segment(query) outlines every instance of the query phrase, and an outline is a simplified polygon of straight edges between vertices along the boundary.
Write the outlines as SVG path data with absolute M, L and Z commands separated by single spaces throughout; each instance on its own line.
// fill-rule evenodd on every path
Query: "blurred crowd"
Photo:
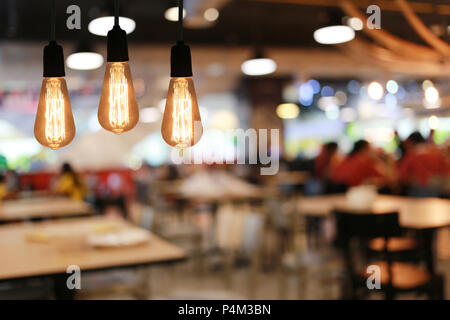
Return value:
M 354 143 L 352 150 L 345 156 L 339 153 L 337 144 L 333 142 L 323 145 L 320 153 L 314 161 L 314 193 L 331 193 L 344 192 L 350 187 L 369 184 L 377 186 L 378 190 L 383 193 L 398 194 L 419 197 L 448 197 L 450 190 L 450 145 L 436 146 L 431 139 L 426 140 L 419 132 L 413 132 L 407 139 L 403 140 L 396 136 L 398 147 L 395 153 L 387 153 L 381 148 L 374 147 L 367 140 L 360 140 Z

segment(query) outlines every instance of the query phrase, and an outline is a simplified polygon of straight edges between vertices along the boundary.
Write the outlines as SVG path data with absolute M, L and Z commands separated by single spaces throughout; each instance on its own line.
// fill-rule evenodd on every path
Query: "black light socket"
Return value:
M 44 67 L 43 74 L 44 77 L 65 77 L 65 71 L 63 50 L 62 46 L 58 45 L 55 40 L 50 42 L 44 49 L 43 62 Z
M 171 52 L 171 77 L 193 77 L 192 69 L 191 52 L 189 46 L 185 45 L 183 41 L 177 41 L 176 45 L 172 47 Z
M 117 25 L 116 25 L 107 33 L 107 62 L 120 62 L 129 61 L 127 39 L 126 32 Z

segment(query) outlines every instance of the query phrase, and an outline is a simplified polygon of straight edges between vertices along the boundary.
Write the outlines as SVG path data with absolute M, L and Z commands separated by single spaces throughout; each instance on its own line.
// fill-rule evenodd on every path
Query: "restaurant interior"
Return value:
M 446 0 L 113 0 L 5 0 L 0 2 L 0 299 L 151 300 L 392 300 L 450 300 L 450 2 Z

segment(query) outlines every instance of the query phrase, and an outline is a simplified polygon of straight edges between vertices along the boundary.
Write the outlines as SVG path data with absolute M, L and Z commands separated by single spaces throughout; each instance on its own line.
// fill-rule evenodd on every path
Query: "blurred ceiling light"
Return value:
M 113 28 L 114 24 L 114 16 L 106 16 L 104 17 L 100 17 L 93 20 L 89 23 L 88 28 L 89 32 L 96 35 L 101 36 L 107 36 L 107 33 Z M 134 20 L 126 17 L 119 17 L 119 24 L 122 29 L 128 34 L 132 33 L 136 29 L 136 24 Z
M 299 108 L 296 104 L 290 103 L 283 103 L 285 104 L 280 104 L 276 109 L 276 113 L 280 119 L 292 119 L 296 118 L 299 114 L 300 112 Z
M 425 90 L 430 87 L 433 87 L 434 85 L 432 81 L 428 80 L 424 80 L 422 84 L 423 91 L 424 90 Z
M 67 57 L 66 62 L 67 66 L 72 69 L 77 70 L 93 70 L 98 68 L 102 66 L 104 61 L 103 57 L 101 54 L 94 52 L 90 42 L 85 39 L 80 42 L 74 52 Z
M 352 80 L 348 82 L 347 89 L 353 94 L 358 94 L 360 89 L 360 83 L 356 80 Z
M 431 87 L 426 88 L 425 93 L 425 99 L 430 103 L 437 103 L 439 100 L 439 93 L 437 89 L 435 87 L 431 86 Z
M 210 22 L 212 22 L 216 21 L 219 17 L 219 11 L 215 8 L 210 8 L 206 9 L 203 15 L 206 20 Z
M 433 115 L 431 116 L 430 116 L 428 120 L 428 124 L 430 128 L 430 129 L 435 130 L 438 128 L 439 124 L 439 118 L 434 115 Z
M 355 121 L 357 116 L 356 111 L 356 110 L 350 107 L 345 107 L 341 109 L 340 114 L 342 121 L 347 122 L 351 122 Z
M 315 41 L 321 44 L 335 44 L 344 43 L 353 40 L 355 36 L 354 30 L 348 26 L 340 25 L 336 25 L 332 26 L 329 26 L 318 29 L 314 32 L 313 36 Z
M 258 76 L 270 74 L 276 71 L 277 65 L 274 60 L 269 58 L 265 58 L 262 53 L 257 51 L 255 57 L 246 61 L 242 63 L 241 68 L 242 72 L 247 75 L 252 76 Z
M 367 89 L 368 94 L 371 99 L 375 100 L 379 100 L 383 97 L 384 91 L 383 86 L 378 82 L 374 81 L 370 83 Z
M 434 86 L 430 86 L 425 90 L 424 95 L 425 97 L 423 103 L 426 109 L 432 109 L 439 108 L 441 104 L 440 96 L 439 92 Z
M 305 83 L 303 83 L 301 84 L 298 91 L 298 95 L 300 103 L 305 106 L 310 106 L 312 103 L 313 102 L 314 90 L 312 86 L 309 81 Z
M 166 10 L 164 15 L 165 19 L 169 21 L 176 22 L 178 21 L 178 15 L 179 11 L 178 7 L 172 7 Z M 187 17 L 186 16 L 186 11 L 187 10 L 183 9 L 183 18 Z
M 71 54 L 67 57 L 66 62 L 67 66 L 71 69 L 78 70 L 93 70 L 98 68 L 103 65 L 104 60 L 102 55 L 94 52 L 76 52 Z
M 324 86 L 321 91 L 321 95 L 324 97 L 330 97 L 334 96 L 334 92 L 333 88 L 332 88 L 329 86 Z
M 317 103 L 318 107 L 322 110 L 325 111 L 330 108 L 333 108 L 338 107 L 337 104 L 337 99 L 333 96 L 320 97 Z
M 161 111 L 157 108 L 145 108 L 140 110 L 140 122 L 145 123 L 151 123 L 159 121 L 161 118 Z
M 389 80 L 386 84 L 386 89 L 389 93 L 394 94 L 396 94 L 398 91 L 398 86 L 397 82 L 393 80 Z
M 356 31 L 358 31 L 362 30 L 364 26 L 362 20 L 356 17 L 352 17 L 347 20 L 347 25 L 349 26 Z
M 329 105 L 325 111 L 325 115 L 328 119 L 333 120 L 334 120 L 338 119 L 340 114 L 340 110 L 338 106 L 336 105 Z
M 342 106 L 346 104 L 347 102 L 347 96 L 345 92 L 341 91 L 337 91 L 335 95 L 335 97 L 339 106 Z
M 320 81 L 318 81 L 314 79 L 309 79 L 307 83 L 311 86 L 314 94 L 316 94 L 320 92 L 321 86 L 319 82 Z

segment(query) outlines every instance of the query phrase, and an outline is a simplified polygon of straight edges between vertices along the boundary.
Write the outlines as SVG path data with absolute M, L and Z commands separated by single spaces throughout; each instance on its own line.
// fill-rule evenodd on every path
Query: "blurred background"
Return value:
M 171 263 L 136 270 L 133 254 L 124 263 L 111 257 L 112 262 L 79 264 L 92 272 L 82 276 L 82 290 L 76 291 L 75 299 L 148 298 L 175 299 L 335 299 L 352 298 L 450 298 L 450 4 L 445 0 L 374 1 L 323 0 L 185 0 L 185 42 L 191 46 L 194 77 L 204 132 L 202 139 L 191 151 L 203 155 L 204 164 L 174 165 L 172 148 L 164 142 L 159 132 L 170 78 L 170 48 L 176 42 L 177 9 L 175 0 L 121 1 L 120 15 L 130 19 L 119 22 L 128 33 L 130 64 L 141 118 L 135 129 L 119 136 L 102 129 L 96 118 L 106 59 L 106 21 L 96 19 L 113 15 L 113 1 L 81 0 L 75 2 L 81 8 L 81 30 L 67 30 L 67 9 L 74 1 L 57 0 L 57 40 L 65 48 L 66 76 L 77 133 L 70 145 L 55 151 L 42 147 L 32 133 L 42 80 L 42 54 L 50 33 L 50 1 L 3 0 L 0 5 L 0 254 L 10 262 L 0 266 L 0 298 L 59 298 L 55 275 L 65 274 L 50 262 L 60 255 L 76 265 L 81 257 L 52 246 L 53 237 L 71 238 L 72 229 L 64 217 L 90 215 L 97 219 L 80 241 L 84 248 L 75 250 L 128 250 L 127 241 L 115 249 L 92 249 L 92 234 L 116 236 L 125 226 L 110 228 L 111 221 L 123 220 L 126 228 L 146 230 L 183 251 L 178 258 L 152 256 L 138 264 Z M 220 135 L 234 128 L 280 129 L 280 172 L 273 176 L 261 176 L 259 164 L 220 164 L 218 159 L 236 160 L 237 142 L 232 135 Z M 381 266 L 383 290 L 368 290 L 354 269 L 379 254 L 383 259 L 398 251 Z M 372 3 L 379 6 L 381 29 L 367 29 L 367 9 Z M 18 254 L 13 244 L 40 254 L 40 267 L 29 271 L 34 255 Z M 350 238 L 362 238 L 357 259 L 348 256 Z M 390 249 L 388 238 L 396 236 L 400 249 Z M 137 242 L 151 241 L 141 234 L 129 236 Z M 361 213 L 367 220 L 351 221 L 352 213 Z M 123 288 L 136 285 L 142 289 L 138 295 Z M 387 219 L 371 221 L 373 212 Z M 394 267 L 403 276 L 398 279 L 391 273 Z M 323 27 L 339 26 L 343 28 L 327 31 Z M 130 266 L 132 271 L 115 268 Z

